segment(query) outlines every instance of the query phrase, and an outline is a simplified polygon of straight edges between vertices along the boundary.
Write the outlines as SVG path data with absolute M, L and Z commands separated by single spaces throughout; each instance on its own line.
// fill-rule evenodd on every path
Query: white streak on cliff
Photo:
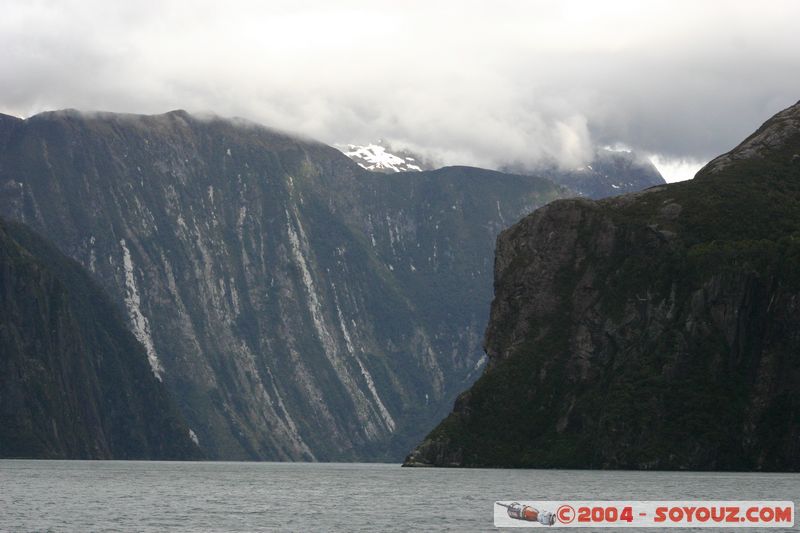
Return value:
M 307 238 L 296 211 L 293 218 L 286 209 L 287 227 L 287 233 L 293 258 L 300 271 L 302 282 L 305 287 L 308 299 L 308 306 L 314 328 L 322 345 L 324 353 L 337 375 L 356 405 L 356 412 L 360 421 L 364 424 L 365 433 L 371 440 L 379 437 L 380 433 L 372 419 L 370 412 L 372 406 L 349 373 L 346 365 L 340 356 L 335 340 L 325 323 L 319 296 L 308 265 L 301 242 L 307 247 Z M 290 188 L 292 183 L 290 179 Z
M 151 334 L 148 320 L 141 311 L 141 301 L 135 279 L 134 268 L 130 252 L 126 244 L 125 239 L 121 239 L 120 243 L 123 253 L 123 263 L 125 275 L 125 282 L 126 290 L 125 301 L 134 335 L 137 339 L 145 348 L 150 366 L 156 378 L 161 381 L 164 370 L 157 356 Z
M 90 241 L 90 249 L 89 266 L 89 270 L 94 273 L 96 270 L 96 257 L 95 246 L 96 240 L 94 236 L 91 236 Z
M 386 426 L 392 433 L 395 428 L 395 422 L 382 401 L 377 391 L 372 377 L 358 356 L 354 348 L 353 343 L 341 310 L 334 286 L 334 295 L 335 305 L 340 326 L 345 342 L 347 350 L 351 354 L 358 364 L 362 375 L 374 399 Z

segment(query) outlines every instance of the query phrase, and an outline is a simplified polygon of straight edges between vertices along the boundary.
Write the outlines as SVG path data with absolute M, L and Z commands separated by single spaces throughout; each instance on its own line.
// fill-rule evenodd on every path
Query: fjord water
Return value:
M 740 500 L 800 500 L 800 474 L 701 473 L 472 469 L 410 469 L 391 464 L 251 463 L 211 462 L 36 461 L 0 460 L 0 531 L 302 531 L 400 531 L 419 530 L 492 531 L 493 501 L 519 499 Z

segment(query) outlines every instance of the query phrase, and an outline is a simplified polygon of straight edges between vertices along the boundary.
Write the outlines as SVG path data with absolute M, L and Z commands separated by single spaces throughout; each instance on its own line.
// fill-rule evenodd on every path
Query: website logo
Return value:
M 794 526 L 795 505 L 790 501 L 525 501 L 496 501 L 494 507 L 494 523 L 496 527 L 547 527 L 602 528 L 654 527 L 659 528 L 789 528 Z

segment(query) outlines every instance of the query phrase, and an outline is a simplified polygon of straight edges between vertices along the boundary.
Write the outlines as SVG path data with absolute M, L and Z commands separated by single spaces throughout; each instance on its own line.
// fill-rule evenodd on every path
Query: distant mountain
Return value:
M 572 171 L 544 170 L 541 175 L 569 188 L 588 198 L 599 199 L 642 190 L 653 186 L 662 185 L 666 182 L 660 173 L 650 161 L 632 152 L 606 150 L 602 149 L 597 151 L 592 161 Z
M 490 361 L 484 375 L 456 401 L 453 412 L 406 458 L 409 465 L 785 471 L 800 471 L 800 116 L 800 102 L 772 118 L 734 150 L 712 161 L 691 180 L 596 202 L 583 199 L 556 201 L 534 212 L 499 236 L 495 264 L 495 296 L 484 344 Z
M 662 175 L 649 160 L 633 152 L 604 149 L 598 149 L 592 160 L 572 170 L 566 170 L 554 165 L 545 165 L 535 170 L 526 170 L 525 168 L 513 165 L 505 167 L 503 171 L 537 175 L 545 177 L 574 191 L 579 195 L 593 199 L 599 199 L 642 190 L 654 186 L 666 184 Z
M 502 172 L 544 177 L 573 191 L 577 195 L 597 199 L 638 191 L 657 185 L 662 185 L 666 182 L 654 165 L 647 159 L 629 151 L 618 151 L 607 149 L 598 149 L 592 161 L 572 170 L 565 170 L 555 165 L 544 165 L 534 170 L 521 165 L 507 165 L 501 168 Z M 395 151 L 383 140 L 376 144 L 360 145 L 336 145 L 340 150 L 363 168 L 374 171 L 388 173 L 428 170 L 435 167 L 419 156 L 407 151 Z
M 386 173 L 431 170 L 434 168 L 425 162 L 423 158 L 406 150 L 394 150 L 389 144 L 382 140 L 378 140 L 378 142 L 365 145 L 356 145 L 352 144 L 342 145 L 337 145 L 337 148 L 363 168 L 367 170 Z
M 82 268 L 22 225 L 0 221 L 0 457 L 84 459 L 198 459 L 202 455 L 165 388 L 151 373 L 145 350 L 128 330 L 122 315 Z
M 492 252 L 497 234 L 524 214 L 568 193 L 548 180 L 463 167 L 390 175 L 368 172 L 334 148 L 240 121 L 194 117 L 182 111 L 153 116 L 64 111 L 39 114 L 26 120 L 0 116 L 0 213 L 31 225 L 87 269 L 125 311 L 130 328 L 144 346 L 153 371 L 171 391 L 207 454 L 218 459 L 322 460 L 398 460 L 446 414 L 455 396 L 478 376 L 484 362 L 479 344 L 491 300 Z

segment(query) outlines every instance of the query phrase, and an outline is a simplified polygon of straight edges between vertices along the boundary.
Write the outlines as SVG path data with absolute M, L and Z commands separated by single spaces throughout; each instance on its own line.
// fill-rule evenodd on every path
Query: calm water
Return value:
M 728 474 L 458 469 L 409 469 L 383 464 L 200 463 L 152 462 L 0 461 L 0 531 L 256 531 L 275 530 L 298 531 L 400 531 L 417 530 L 492 531 L 493 501 L 513 499 L 554 499 L 581 500 L 604 499 L 652 500 L 671 499 L 800 500 L 800 474 Z

